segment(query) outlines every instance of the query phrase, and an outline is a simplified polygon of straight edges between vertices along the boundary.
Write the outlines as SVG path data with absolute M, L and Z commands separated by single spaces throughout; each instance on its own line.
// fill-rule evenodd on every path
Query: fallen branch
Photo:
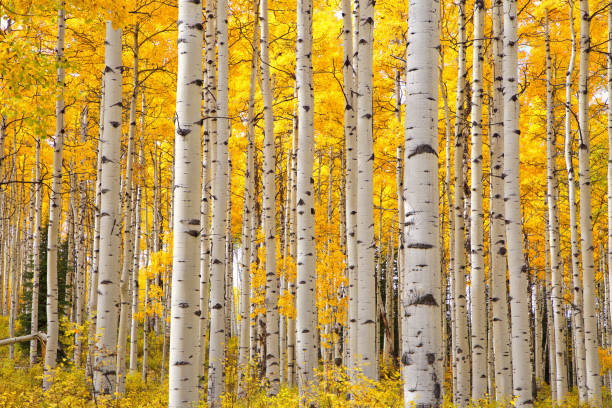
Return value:
M 36 339 L 43 345 L 46 343 L 47 338 L 46 334 L 42 332 L 36 333 L 22 336 L 4 339 L 0 339 L 0 346 L 8 345 L 20 342 L 24 342 L 29 341 Z

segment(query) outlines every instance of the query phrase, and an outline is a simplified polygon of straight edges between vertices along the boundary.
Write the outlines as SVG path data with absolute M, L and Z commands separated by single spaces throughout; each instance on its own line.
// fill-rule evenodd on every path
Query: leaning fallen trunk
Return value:
M 47 335 L 41 331 L 37 333 L 15 337 L 3 339 L 0 340 L 0 346 L 10 345 L 15 343 L 31 341 L 36 339 L 42 344 L 40 345 L 45 345 L 47 341 Z

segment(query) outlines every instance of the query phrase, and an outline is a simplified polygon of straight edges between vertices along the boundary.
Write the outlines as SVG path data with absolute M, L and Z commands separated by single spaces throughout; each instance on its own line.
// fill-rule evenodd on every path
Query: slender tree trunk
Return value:
M 96 342 L 95 334 L 97 329 L 97 315 L 99 264 L 99 258 L 101 202 L 101 180 L 102 158 L 102 144 L 104 128 L 104 93 L 104 72 L 102 78 L 101 93 L 99 109 L 99 133 L 97 151 L 97 162 L 95 188 L 94 222 L 92 258 L 89 280 L 88 313 L 89 326 L 88 331 L 88 343 L 87 372 L 88 376 L 92 376 L 94 363 L 94 349 Z
M 97 351 L 94 367 L 94 389 L 96 394 L 112 394 L 115 390 L 117 339 L 117 326 L 119 315 L 119 285 L 120 275 L 119 252 L 121 233 L 119 217 L 120 189 L 120 155 L 122 104 L 121 100 L 122 78 L 122 64 L 121 60 L 122 50 L 121 37 L 122 29 L 114 29 L 109 20 L 106 27 L 105 81 L 104 132 L 102 142 L 101 197 L 100 240 L 100 261 L 97 310 L 98 314 L 96 332 L 97 343 L 96 347 Z
M 276 194 L 275 171 L 276 166 L 272 85 L 270 75 L 268 12 L 268 0 L 261 0 L 260 7 L 261 32 L 260 43 L 261 65 L 261 87 L 263 100 L 264 118 L 263 165 L 263 214 L 265 245 L 265 259 L 266 281 L 265 295 L 266 321 L 265 329 L 266 333 L 266 378 L 269 383 L 268 395 L 278 395 L 280 387 L 279 368 L 279 331 L 278 298 L 279 284 L 276 272 Z
M 46 304 L 47 324 L 47 342 L 43 372 L 43 390 L 48 390 L 53 382 L 57 360 L 57 354 L 59 335 L 58 290 L 57 264 L 59 231 L 62 207 L 61 200 L 62 176 L 62 161 L 65 130 L 64 119 L 64 109 L 65 66 L 64 52 L 65 30 L 65 18 L 64 1 L 62 0 L 59 5 L 58 18 L 58 30 L 56 51 L 57 73 L 57 85 L 58 89 L 56 101 L 56 127 L 53 144 L 54 149 L 53 162 L 53 176 L 50 197 L 48 231 L 47 264 L 47 300 Z
M 35 184 L 34 188 L 35 194 L 35 216 L 33 230 L 33 249 L 32 253 L 33 269 L 32 293 L 31 316 L 31 334 L 38 333 L 38 303 L 40 284 L 40 250 L 42 214 L 42 199 L 41 160 L 40 161 L 41 147 L 41 140 L 37 137 L 36 144 L 36 157 Z M 38 356 L 37 353 L 37 342 L 34 340 L 30 342 L 30 366 L 36 364 Z
M 372 134 L 373 114 L 372 102 L 373 94 L 373 64 L 374 0 L 367 0 L 360 4 L 359 26 L 357 114 L 357 194 L 358 198 L 356 211 L 357 233 L 357 278 L 358 282 L 357 335 L 357 355 L 356 364 L 366 378 L 376 381 L 378 377 L 377 356 L 377 350 L 375 346 L 376 332 L 376 287 L 374 251 L 375 246 L 374 233 L 373 198 L 373 167 L 374 159 Z
M 296 330 L 296 358 L 298 383 L 301 397 L 306 397 L 315 379 L 315 370 L 317 366 L 316 317 L 315 294 L 316 273 L 315 252 L 313 163 L 314 159 L 314 108 L 312 58 L 312 34 L 313 0 L 299 0 L 297 4 L 297 25 L 296 80 L 298 103 L 298 130 L 299 138 L 297 148 L 297 254 L 296 263 L 297 267 Z
M 593 244 L 593 236 L 591 202 L 591 182 L 589 161 L 590 157 L 589 102 L 588 78 L 589 74 L 589 57 L 591 48 L 590 35 L 590 18 L 588 0 L 580 0 L 581 29 L 580 38 L 580 59 L 578 111 L 579 129 L 579 177 L 580 199 L 580 226 L 582 269 L 582 274 L 584 295 L 583 299 L 584 303 L 583 307 L 586 365 L 586 378 L 588 402 L 597 407 L 602 405 L 600 370 L 600 365 L 598 351 L 597 321 L 595 302 L 596 297 Z
M 504 223 L 504 202 L 503 167 L 504 153 L 503 108 L 502 59 L 503 55 L 502 36 L 502 0 L 495 0 L 492 11 L 493 15 L 493 95 L 491 111 L 491 122 L 489 139 L 491 156 L 490 166 L 491 172 L 490 183 L 491 187 L 490 214 L 491 253 L 490 261 L 491 269 L 490 299 L 492 316 L 493 349 L 495 372 L 496 400 L 501 402 L 508 401 L 512 398 L 512 373 L 510 339 L 510 334 L 508 330 L 508 300 L 506 276 L 506 237 Z
M 346 155 L 346 243 L 346 258 L 348 273 L 348 321 L 347 325 L 348 335 L 346 358 L 346 365 L 350 373 L 356 368 L 355 364 L 357 349 L 357 262 L 357 241 L 356 228 L 357 186 L 356 173 L 357 169 L 356 140 L 356 120 L 354 90 L 355 80 L 355 72 L 353 66 L 353 30 L 350 0 L 342 0 L 343 29 L 343 86 L 345 102 L 344 119 L 344 132 Z
M 486 294 L 484 254 L 483 173 L 482 167 L 483 161 L 482 128 L 483 88 L 483 65 L 484 27 L 485 7 L 484 0 L 476 0 L 474 4 L 473 61 L 473 67 L 471 112 L 472 116 L 471 125 L 471 177 L 470 234 L 471 310 L 472 383 L 472 400 L 476 402 L 484 398 L 487 391 L 487 343 Z
M 138 79 L 139 67 L 138 69 L 139 56 L 138 25 L 134 27 L 133 42 L 133 84 L 130 102 L 128 146 L 125 175 L 122 193 L 124 229 L 123 261 L 121 273 L 120 288 L 120 295 L 121 301 L 117 353 L 117 391 L 120 395 L 125 393 L 126 361 L 129 313 L 131 306 L 129 283 L 132 275 L 134 244 L 134 203 L 135 205 L 133 178 L 133 171 L 136 152 L 136 148 L 134 140 L 136 136 L 136 106 L 139 86 Z
M 455 328 L 455 359 L 453 367 L 457 377 L 457 382 L 453 400 L 458 406 L 464 406 L 469 403 L 471 394 L 470 389 L 470 371 L 469 348 L 467 326 L 467 309 L 465 276 L 466 262 L 465 245 L 466 233 L 464 213 L 464 170 L 463 161 L 466 141 L 464 137 L 466 122 L 466 115 L 464 107 L 465 99 L 466 70 L 465 19 L 465 10 L 466 4 L 465 0 L 460 0 L 458 5 L 459 21 L 458 46 L 459 44 L 458 59 L 455 131 L 454 179 L 454 240 L 454 303 L 455 307 L 453 321 Z
M 520 199 L 519 166 L 519 109 L 517 68 L 518 70 L 518 41 L 517 0 L 504 0 L 504 53 L 503 66 L 504 122 L 504 192 L 508 263 L 510 283 L 511 325 L 513 376 L 514 395 L 517 399 L 515 404 L 519 407 L 533 407 L 532 370 L 529 358 L 530 352 L 529 329 L 529 304 L 525 294 L 527 290 L 527 270 L 524 265 L 523 246 L 521 231 L 522 221 Z
M 199 304 L 200 240 L 201 149 L 202 59 L 203 46 L 202 3 L 198 1 L 180 0 L 179 11 L 177 98 L 175 124 L 175 159 L 174 176 L 173 257 L 172 278 L 169 377 L 169 407 L 187 407 L 198 403 L 198 365 L 199 359 L 198 346 L 200 337 L 198 312 L 201 313 Z
M 402 286 L 402 375 L 404 383 L 404 406 L 437 407 L 442 404 L 442 390 L 443 372 L 441 364 L 440 343 L 441 332 L 440 319 L 441 289 L 440 284 L 439 219 L 439 194 L 437 153 L 438 139 L 438 49 L 440 45 L 439 18 L 439 1 L 411 0 L 409 4 L 408 25 L 411 29 L 407 37 L 406 105 L 412 107 L 406 115 L 405 143 L 404 180 L 415 181 L 404 184 L 405 216 L 405 259 Z
M 141 188 L 137 187 L 136 197 L 134 230 L 134 252 L 132 272 L 132 302 L 131 306 L 132 310 L 131 315 L 130 344 L 130 360 L 129 370 L 130 374 L 134 374 L 137 370 L 138 342 L 138 321 L 137 317 L 139 304 L 139 274 L 140 256 L 141 214 Z M 142 149 L 140 155 L 142 157 Z M 144 164 L 142 160 L 140 164 Z
M 546 93 L 546 105 L 547 113 L 546 124 L 547 146 L 547 194 L 551 275 L 552 290 L 551 294 L 554 322 L 555 356 L 556 372 L 555 385 L 557 392 L 557 401 L 563 401 L 567 393 L 567 385 L 565 361 L 565 347 L 564 343 L 565 337 L 565 319 L 562 308 L 562 271 L 559 225 L 558 194 L 558 185 L 556 161 L 557 157 L 556 133 L 553 127 L 554 123 L 553 103 L 552 62 L 550 52 L 550 38 L 549 33 L 548 10 L 546 10 L 546 25 L 545 29 L 546 53 L 546 76 L 547 80 Z
M 211 324 L 210 329 L 209 373 L 208 382 L 208 403 L 213 408 L 220 406 L 220 397 L 223 391 L 224 367 L 225 333 L 224 324 L 226 309 L 224 302 L 225 284 L 225 268 L 227 261 L 225 254 L 226 226 L 228 162 L 228 144 L 230 125 L 228 114 L 228 64 L 229 52 L 227 18 L 228 5 L 227 0 L 218 0 L 217 5 L 218 61 L 217 124 L 217 137 L 215 157 L 213 161 L 214 178 L 213 182 L 212 243 L 212 261 L 210 281 L 211 288 L 210 295 Z

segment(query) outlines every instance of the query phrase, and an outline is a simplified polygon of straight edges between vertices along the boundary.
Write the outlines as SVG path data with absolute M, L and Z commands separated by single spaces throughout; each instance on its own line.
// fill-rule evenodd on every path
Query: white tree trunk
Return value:
M 552 62 L 550 52 L 550 42 L 548 16 L 548 10 L 546 10 L 545 44 L 546 50 L 546 105 L 547 177 L 547 193 L 550 257 L 550 262 L 552 290 L 550 294 L 552 298 L 552 314 L 554 319 L 555 358 L 556 376 L 554 384 L 556 388 L 558 401 L 563 401 L 567 393 L 567 385 L 565 361 L 565 332 L 566 320 L 563 310 L 562 286 L 563 272 L 561 261 L 561 252 L 559 226 L 559 219 L 558 198 L 559 194 L 556 161 L 557 157 L 556 134 L 554 127 L 552 68 Z
M 495 373 L 496 400 L 501 402 L 508 401 L 512 398 L 512 374 L 510 340 L 510 334 L 508 330 L 508 300 L 506 276 L 506 238 L 504 222 L 503 184 L 504 136 L 503 130 L 502 59 L 503 55 L 502 36 L 502 0 L 495 0 L 493 7 L 493 78 L 494 76 L 492 106 L 488 106 L 491 113 L 491 121 L 489 139 L 491 155 L 490 200 L 491 270 L 490 275 L 491 282 L 489 288 L 492 319 L 493 350 Z
M 174 176 L 173 255 L 169 358 L 169 407 L 188 407 L 196 405 L 198 401 L 198 365 L 199 359 L 198 346 L 200 337 L 198 311 L 200 311 L 199 298 L 200 248 L 201 148 L 202 61 L 203 43 L 202 3 L 198 1 L 179 0 L 178 35 L 178 65 L 175 128 L 175 159 Z
M 485 7 L 484 0 L 475 0 L 474 5 L 473 58 L 472 81 L 471 122 L 471 175 L 470 238 L 471 308 L 472 390 L 472 400 L 476 402 L 484 398 L 487 392 L 487 319 L 485 294 L 486 288 L 485 279 L 484 246 L 483 181 L 483 157 L 482 124 L 483 96 L 483 60 Z
M 342 0 L 343 29 L 343 86 L 345 102 L 344 121 L 344 133 L 346 153 L 346 251 L 346 258 L 348 273 L 348 313 L 347 334 L 348 340 L 346 344 L 346 365 L 350 375 L 355 368 L 355 361 L 357 349 L 357 251 L 356 221 L 357 189 L 356 121 L 354 90 L 355 80 L 355 73 L 353 69 L 353 30 L 350 0 Z
M 265 261 L 266 281 L 265 294 L 266 322 L 265 326 L 266 334 L 266 354 L 265 358 L 266 366 L 266 379 L 269 383 L 268 395 L 277 395 L 280 389 L 279 366 L 279 328 L 278 299 L 279 283 L 276 271 L 276 195 L 275 172 L 276 166 L 273 103 L 273 96 L 270 72 L 268 12 L 268 0 L 261 0 L 260 6 L 261 34 L 260 40 L 261 68 L 261 87 L 263 100 L 264 118 L 263 165 L 263 196 L 262 209 L 265 243 Z
M 238 353 L 238 395 L 243 398 L 246 394 L 246 382 L 249 375 L 249 362 L 251 314 L 250 308 L 251 304 L 250 296 L 251 286 L 251 253 L 252 229 L 251 225 L 253 216 L 252 214 L 254 202 L 253 191 L 254 193 L 253 182 L 255 170 L 254 159 L 255 145 L 254 147 L 255 127 L 255 96 L 257 73 L 258 48 L 257 44 L 258 32 L 258 10 L 254 9 L 253 47 L 251 65 L 249 95 L 247 117 L 247 145 L 243 210 L 242 239 L 242 245 L 240 263 L 240 304 L 239 308 L 240 318 Z
M 532 369 L 530 361 L 530 345 L 529 300 L 525 297 L 528 287 L 528 272 L 524 263 L 522 234 L 521 229 L 522 223 L 519 176 L 519 133 L 518 67 L 517 0 L 504 0 L 504 49 L 503 70 L 504 116 L 504 192 L 508 266 L 510 282 L 511 325 L 513 375 L 513 384 L 517 407 L 533 407 L 532 378 Z
M 404 383 L 404 406 L 437 407 L 441 405 L 443 375 L 440 345 L 441 332 L 440 319 L 441 289 L 440 280 L 438 152 L 438 49 L 440 45 L 439 22 L 439 1 L 411 0 L 409 4 L 407 50 L 406 87 L 406 105 L 412 108 L 406 112 L 404 178 L 414 182 L 404 183 L 405 217 L 405 252 L 401 299 L 402 307 L 402 375 Z
M 104 135 L 102 140 L 101 198 L 99 273 L 96 338 L 97 342 L 94 369 L 94 389 L 96 394 L 111 394 L 115 392 L 117 337 L 120 298 L 119 291 L 120 276 L 119 251 L 121 234 L 119 209 L 120 197 L 120 159 L 122 104 L 122 60 L 121 28 L 115 29 L 110 21 L 106 24 L 105 77 Z
M 227 203 L 228 153 L 229 128 L 228 105 L 228 64 L 229 52 L 227 18 L 228 0 L 218 0 L 217 7 L 218 82 L 217 97 L 217 133 L 216 150 L 212 161 L 214 174 L 213 179 L 212 244 L 210 284 L 210 308 L 211 312 L 208 390 L 208 403 L 213 408 L 220 406 L 220 397 L 223 391 L 225 355 L 224 351 L 225 347 L 225 268 L 227 261 L 225 252 Z
M 580 0 L 581 29 L 580 38 L 580 62 L 578 102 L 579 106 L 578 118 L 579 122 L 579 155 L 580 226 L 583 290 L 584 290 L 583 307 L 586 365 L 586 381 L 588 402 L 596 407 L 600 407 L 602 403 L 599 354 L 598 349 L 597 320 L 595 303 L 597 294 L 596 293 L 594 264 L 592 216 L 591 205 L 591 183 L 589 159 L 590 155 L 589 102 L 588 78 L 589 74 L 589 57 L 591 48 L 590 35 L 590 18 L 588 0 Z
M 140 255 L 141 215 L 141 188 L 138 187 L 136 196 L 134 231 L 134 254 L 132 272 L 132 294 L 130 340 L 130 358 L 129 373 L 134 375 L 137 370 L 138 342 L 138 321 L 137 316 L 139 304 L 139 277 Z M 141 149 L 141 165 L 143 165 L 142 154 Z
M 299 136 L 297 150 L 297 254 L 296 263 L 297 267 L 296 330 L 296 357 L 298 385 L 302 396 L 306 395 L 315 379 L 315 371 L 317 367 L 316 318 L 315 295 L 316 268 L 315 257 L 313 168 L 314 154 L 314 106 L 312 64 L 312 32 L 313 0 L 299 0 L 297 4 L 297 23 L 296 80 L 298 103 L 298 132 Z
M 31 312 L 31 334 L 38 333 L 38 303 L 40 283 L 40 244 L 41 236 L 42 206 L 42 194 L 41 165 L 40 157 L 41 149 L 41 140 L 37 137 L 36 144 L 36 161 L 34 194 L 35 204 L 35 216 L 33 228 L 33 249 L 32 253 L 33 265 L 32 297 Z M 37 363 L 37 342 L 34 340 L 30 342 L 30 367 Z
M 43 372 L 43 390 L 48 390 L 52 384 L 55 373 L 59 335 L 58 294 L 58 278 L 57 273 L 58 244 L 62 205 L 61 199 L 63 148 L 65 132 L 64 117 L 65 106 L 64 101 L 65 73 L 64 45 L 65 39 L 65 19 L 64 0 L 59 3 L 58 20 L 58 30 L 56 50 L 57 74 L 57 84 L 58 89 L 56 101 L 56 127 L 53 144 L 54 149 L 53 162 L 53 176 L 50 197 L 48 229 L 47 268 L 47 299 L 46 306 L 48 339 L 46 348 Z
M 466 99 L 465 90 L 467 73 L 465 68 L 466 60 L 465 42 L 466 38 L 465 10 L 466 4 L 465 0 L 461 0 L 458 4 L 459 19 L 458 24 L 458 43 L 459 47 L 458 56 L 457 86 L 456 99 L 455 138 L 454 167 L 454 257 L 454 313 L 452 323 L 454 327 L 454 360 L 453 367 L 456 378 L 456 387 L 453 400 L 458 406 L 464 406 L 468 404 L 471 396 L 470 383 L 470 356 L 467 326 L 467 310 L 465 272 L 466 266 L 466 252 L 465 247 L 466 233 L 464 213 L 465 198 L 464 189 L 464 158 L 466 141 L 465 134 L 467 125 L 466 121 L 464 104 Z
M 373 192 L 373 165 L 374 159 L 372 134 L 373 114 L 372 102 L 373 94 L 373 62 L 374 0 L 365 0 L 360 6 L 359 23 L 358 62 L 357 123 L 357 194 L 358 198 L 356 211 L 357 233 L 357 285 L 358 298 L 357 311 L 357 353 L 356 364 L 366 378 L 377 380 L 378 376 L 377 355 L 377 350 L 375 346 L 376 332 L 376 286 L 374 255 L 375 242 L 374 237 Z

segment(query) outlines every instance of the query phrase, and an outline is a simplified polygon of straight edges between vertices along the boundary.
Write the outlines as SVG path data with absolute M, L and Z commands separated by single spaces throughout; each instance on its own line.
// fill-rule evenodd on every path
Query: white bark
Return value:
M 473 31 L 473 51 L 471 121 L 471 174 L 470 239 L 471 307 L 472 393 L 472 400 L 476 402 L 484 398 L 487 392 L 487 327 L 485 291 L 484 236 L 483 191 L 483 157 L 482 124 L 483 96 L 483 60 L 485 7 L 484 0 L 476 0 L 474 4 Z
M 31 334 L 38 333 L 38 306 L 40 275 L 40 244 L 41 236 L 42 206 L 42 194 L 41 165 L 40 157 L 41 149 L 41 140 L 37 137 L 36 144 L 36 157 L 35 184 L 34 189 L 35 193 L 34 197 L 35 201 L 35 216 L 33 228 L 33 249 L 32 253 L 33 269 L 32 293 L 31 316 Z M 30 366 L 36 364 L 37 360 L 37 344 L 34 340 L 30 342 Z
M 315 379 L 315 369 L 317 365 L 315 288 L 316 277 L 314 221 L 314 190 L 313 171 L 314 151 L 314 106 L 312 60 L 312 32 L 313 0 L 299 0 L 297 4 L 297 23 L 296 80 L 298 104 L 298 132 L 299 136 L 297 150 L 297 254 L 296 263 L 297 267 L 296 330 L 296 352 L 297 375 L 300 394 L 305 397 Z
M 546 100 L 547 170 L 547 193 L 550 257 L 551 281 L 552 312 L 554 320 L 555 355 L 556 375 L 554 386 L 556 387 L 558 401 L 563 401 L 567 393 L 567 385 L 565 361 L 565 330 L 566 320 L 563 311 L 562 285 L 563 271 L 561 263 L 561 251 L 560 242 L 558 198 L 559 194 L 556 161 L 557 157 L 556 136 L 554 126 L 552 68 L 552 62 L 550 52 L 550 38 L 549 33 L 548 10 L 546 10 L 545 44 L 546 50 Z
M 197 313 L 200 309 L 199 301 L 200 245 L 200 217 L 201 129 L 203 28 L 202 21 L 202 5 L 201 1 L 181 0 L 179 4 L 178 29 L 178 58 L 177 97 L 175 123 L 174 209 L 173 222 L 173 254 L 169 358 L 169 407 L 190 407 L 198 404 L 199 320 Z
M 456 102 L 455 137 L 454 168 L 454 235 L 454 311 L 452 323 L 454 327 L 454 355 L 453 370 L 456 376 L 456 386 L 454 390 L 453 401 L 460 406 L 468 405 L 471 396 L 469 371 L 470 355 L 467 326 L 467 310 L 465 272 L 466 266 L 466 254 L 465 247 L 466 233 L 464 213 L 465 198 L 464 187 L 464 165 L 466 120 L 464 104 L 466 98 L 465 94 L 466 78 L 467 73 L 465 68 L 466 60 L 466 53 L 465 0 L 461 0 L 458 4 L 459 19 L 458 24 L 458 62 Z
M 489 290 L 492 318 L 493 352 L 494 360 L 496 395 L 496 400 L 501 402 L 508 401 L 512 398 L 512 374 L 510 340 L 508 321 L 508 298 L 506 276 L 506 239 L 504 221 L 503 160 L 504 154 L 502 75 L 502 0 L 496 0 L 493 7 L 493 97 L 492 104 L 489 108 L 491 115 L 491 121 L 489 137 L 491 156 L 490 228 L 491 240 L 491 281 Z
M 213 408 L 220 406 L 220 397 L 223 391 L 225 335 L 225 268 L 227 261 L 225 252 L 227 204 L 228 152 L 229 127 L 228 106 L 228 64 L 229 52 L 227 18 L 228 4 L 227 0 L 218 0 L 217 7 L 218 82 L 217 97 L 217 133 L 216 150 L 212 161 L 214 174 L 213 179 L 212 244 L 210 284 L 210 308 L 211 312 L 208 391 L 208 403 Z
M 439 1 L 411 0 L 409 4 L 407 50 L 406 85 L 406 105 L 412 108 L 406 111 L 404 179 L 414 181 L 404 184 L 405 217 L 405 252 L 401 299 L 402 305 L 402 375 L 404 383 L 404 406 L 437 407 L 442 404 L 442 391 L 443 371 L 441 364 L 440 341 L 441 336 L 440 315 L 441 292 L 440 283 L 438 158 L 437 146 L 438 142 L 438 48 L 440 44 L 439 21 Z
M 242 239 L 242 246 L 240 264 L 240 304 L 239 308 L 240 320 L 238 354 L 238 395 L 243 398 L 246 394 L 246 379 L 249 375 L 249 362 L 251 314 L 250 306 L 251 276 L 251 250 L 252 214 L 254 202 L 253 191 L 253 181 L 255 170 L 254 161 L 255 111 L 255 96 L 257 72 L 258 49 L 257 45 L 258 29 L 258 10 L 254 10 L 253 48 L 252 53 L 247 121 L 247 145 L 243 210 Z
M 516 407 L 533 407 L 532 378 L 532 368 L 529 360 L 530 346 L 529 300 L 525 296 L 528 282 L 527 269 L 524 263 L 522 234 L 519 174 L 519 147 L 520 143 L 518 85 L 518 41 L 517 0 L 504 0 L 504 49 L 503 70 L 504 116 L 504 186 L 505 216 L 507 240 L 507 254 L 510 283 L 511 325 L 513 376 L 514 394 L 517 398 Z
M 342 0 L 343 29 L 343 86 L 345 102 L 344 121 L 344 133 L 346 152 L 346 238 L 346 258 L 348 273 L 348 309 L 346 365 L 350 374 L 355 368 L 355 362 L 357 347 L 357 244 L 356 228 L 357 186 L 356 174 L 357 170 L 356 139 L 356 119 L 354 91 L 355 79 L 353 68 L 353 30 L 350 0 Z
M 357 353 L 356 364 L 366 378 L 373 380 L 378 380 L 377 351 L 375 346 L 376 332 L 376 286 L 374 252 L 375 247 L 374 232 L 373 199 L 373 165 L 374 161 L 373 144 L 373 109 L 372 105 L 373 91 L 373 66 L 374 0 L 366 0 L 360 4 L 359 25 L 357 113 L 357 194 L 358 198 L 356 218 L 357 224 L 357 282 L 358 286 L 357 325 Z
M 580 62 L 578 102 L 579 106 L 578 118 L 579 122 L 579 160 L 580 222 L 583 292 L 583 309 L 585 344 L 587 397 L 589 403 L 597 407 L 602 405 L 600 370 L 598 350 L 597 319 L 595 302 L 596 296 L 593 245 L 593 236 L 591 202 L 591 183 L 589 159 L 590 155 L 589 104 L 588 78 L 589 74 L 589 57 L 591 48 L 590 35 L 590 18 L 588 0 L 580 0 L 581 29 L 580 36 Z
M 58 30 L 56 50 L 57 74 L 57 84 L 58 90 L 56 100 L 56 127 L 53 145 L 54 149 L 53 162 L 53 176 L 50 197 L 48 229 L 47 268 L 47 300 L 46 307 L 48 340 L 45 355 L 43 374 L 43 390 L 48 390 L 52 384 L 55 373 L 59 335 L 58 294 L 57 262 L 58 256 L 58 244 L 62 205 L 61 199 L 62 177 L 62 162 L 64 138 L 65 134 L 64 115 L 65 106 L 64 101 L 65 73 L 64 45 L 65 39 L 65 18 L 64 1 L 62 0 L 59 5 L 58 18 Z
M 94 370 L 94 389 L 96 394 L 112 394 L 115 390 L 117 339 L 117 334 L 119 311 L 119 284 L 120 277 L 119 250 L 121 234 L 119 212 L 120 194 L 120 154 L 122 107 L 121 89 L 122 85 L 122 57 L 121 28 L 114 29 L 110 20 L 106 25 L 105 80 L 104 132 L 102 142 L 101 197 L 99 275 L 96 336 L 97 340 Z
M 278 299 L 279 283 L 276 271 L 276 222 L 275 145 L 272 85 L 270 76 L 268 0 L 261 0 L 260 6 L 261 34 L 260 40 L 261 70 L 261 87 L 263 100 L 264 118 L 263 165 L 263 206 L 262 210 L 265 242 L 265 261 L 266 281 L 265 296 L 266 322 L 265 326 L 266 334 L 266 378 L 269 383 L 268 395 L 277 395 L 280 389 L 279 366 L 279 328 Z
M 130 340 L 130 355 L 129 373 L 134 374 L 137 370 L 138 341 L 138 321 L 137 316 L 139 304 L 139 275 L 140 255 L 141 215 L 141 188 L 138 187 L 136 196 L 134 231 L 134 253 L 132 271 L 132 292 Z M 141 158 L 141 165 L 144 164 Z M 142 149 L 141 154 L 142 159 Z

